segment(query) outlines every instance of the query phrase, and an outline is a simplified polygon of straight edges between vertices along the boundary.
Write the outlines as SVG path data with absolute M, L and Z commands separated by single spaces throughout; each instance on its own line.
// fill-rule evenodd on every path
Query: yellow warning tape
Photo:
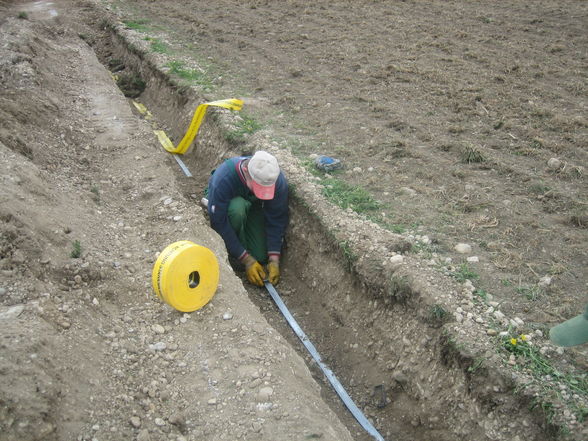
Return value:
M 206 111 L 209 106 L 214 106 L 238 111 L 242 109 L 243 101 L 238 99 L 226 99 L 200 104 L 195 111 L 190 125 L 183 138 L 176 148 L 163 131 L 155 131 L 162 145 L 168 152 L 178 154 L 183 154 L 188 150 L 197 134 L 201 124 L 206 114 Z
M 152 273 L 152 287 L 159 298 L 177 310 L 184 312 L 190 312 L 200 309 L 209 302 L 216 292 L 219 279 L 219 268 L 217 259 L 213 252 L 207 248 L 186 240 L 173 243 L 166 247 L 155 262 Z

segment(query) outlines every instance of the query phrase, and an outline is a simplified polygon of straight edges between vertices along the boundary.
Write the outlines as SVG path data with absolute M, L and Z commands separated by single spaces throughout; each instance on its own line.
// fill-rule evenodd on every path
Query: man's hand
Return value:
M 263 281 L 266 277 L 266 274 L 261 264 L 251 255 L 247 255 L 241 260 L 245 266 L 246 275 L 249 282 L 258 286 L 263 287 L 264 284 Z
M 280 278 L 279 257 L 275 256 L 271 256 L 267 267 L 269 274 L 269 281 L 272 285 L 276 285 L 279 282 Z

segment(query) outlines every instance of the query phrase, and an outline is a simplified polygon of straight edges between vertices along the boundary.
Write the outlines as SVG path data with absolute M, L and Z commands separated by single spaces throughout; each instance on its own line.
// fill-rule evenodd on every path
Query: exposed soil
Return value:
M 495 2 L 212 1 L 76 1 L 0 2 L 0 138 L 3 190 L 0 202 L 0 335 L 0 440 L 235 439 L 370 439 L 341 405 L 263 290 L 243 288 L 239 266 L 232 268 L 222 244 L 197 205 L 210 170 L 226 156 L 263 148 L 277 155 L 293 186 L 291 213 L 280 292 L 329 365 L 387 440 L 493 440 L 585 439 L 587 345 L 563 350 L 548 343 L 548 328 L 581 312 L 588 299 L 587 71 L 588 3 L 579 1 Z M 173 241 L 188 239 L 212 249 L 219 259 L 222 280 L 212 303 L 194 314 L 182 314 L 161 303 L 151 292 L 151 270 L 157 254 Z M 163 128 L 177 143 L 199 102 L 230 97 L 246 100 L 240 115 L 211 109 L 194 148 L 183 158 L 195 177 L 187 179 L 151 132 Z M 372 194 L 378 207 L 337 209 L 324 197 L 333 177 Z M 506 352 L 504 341 L 522 334 L 558 371 L 537 373 L 524 357 Z M 330 176 L 308 170 L 317 153 L 340 158 L 345 169 Z M 236 139 L 234 133 L 251 117 L 263 130 Z M 190 84 L 179 78 L 173 66 L 203 73 Z M 132 104 L 132 98 L 146 105 L 154 116 L 145 119 Z M 456 252 L 458 242 L 472 246 L 467 254 Z

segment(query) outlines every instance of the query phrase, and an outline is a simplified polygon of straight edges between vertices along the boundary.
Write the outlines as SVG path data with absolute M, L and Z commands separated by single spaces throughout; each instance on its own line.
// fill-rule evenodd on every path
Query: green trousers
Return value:
M 264 217 L 262 205 L 261 201 L 252 202 L 242 197 L 238 196 L 231 200 L 228 207 L 228 216 L 231 226 L 235 231 L 241 243 L 254 258 L 260 263 L 265 264 L 268 260 Z

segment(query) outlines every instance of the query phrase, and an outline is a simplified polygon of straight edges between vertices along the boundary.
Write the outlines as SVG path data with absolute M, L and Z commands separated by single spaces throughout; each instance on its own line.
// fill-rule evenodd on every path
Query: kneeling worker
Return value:
M 208 182 L 208 211 L 212 228 L 220 234 L 224 241 L 230 255 L 240 260 L 245 266 L 247 280 L 261 287 L 266 276 L 272 284 L 277 284 L 280 277 L 279 265 L 283 238 L 288 222 L 288 188 L 287 181 L 274 156 L 264 151 L 258 151 L 251 157 L 235 157 L 227 160 L 214 171 Z M 268 277 L 262 265 L 267 263 Z

